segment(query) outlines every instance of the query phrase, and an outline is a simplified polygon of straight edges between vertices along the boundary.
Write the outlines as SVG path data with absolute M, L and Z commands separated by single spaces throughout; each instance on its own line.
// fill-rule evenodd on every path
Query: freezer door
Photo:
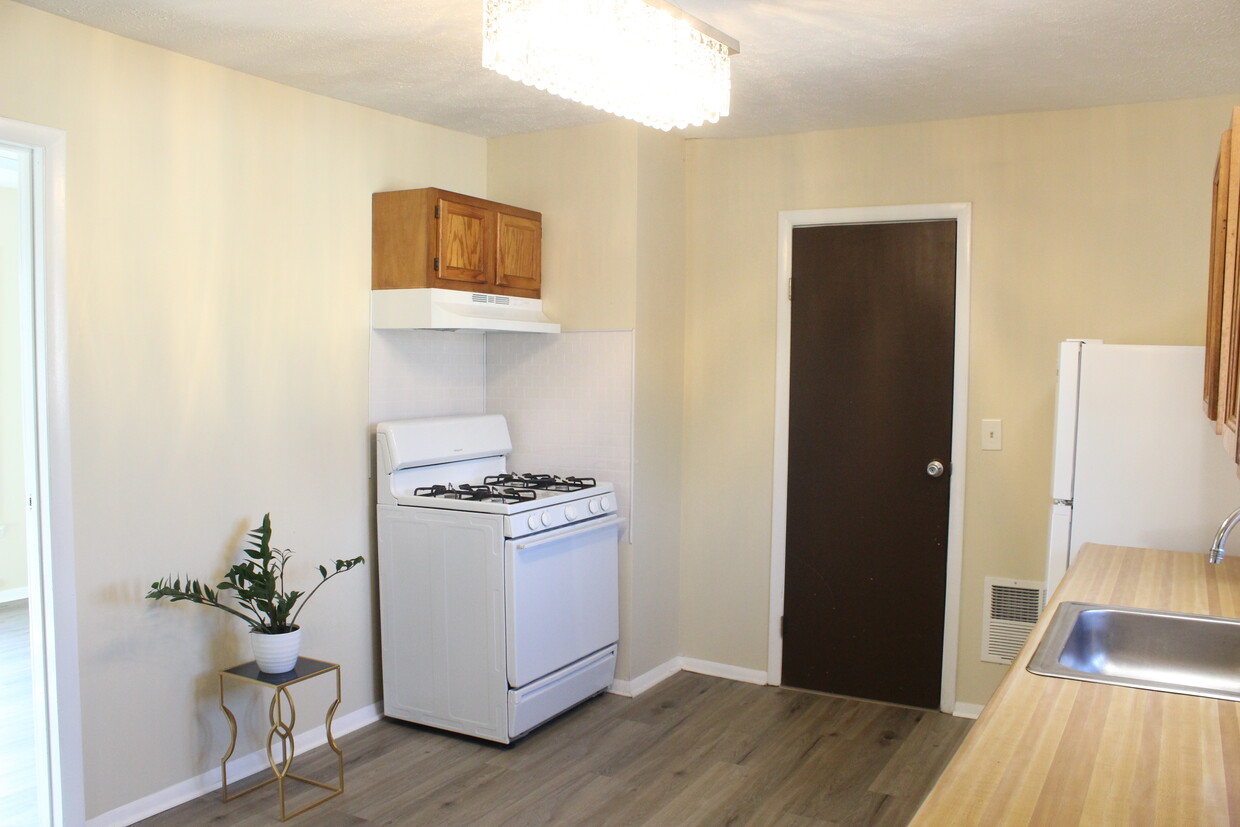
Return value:
M 1045 592 L 1046 600 L 1049 600 L 1071 562 L 1071 554 L 1072 506 L 1060 503 L 1053 503 L 1051 509 Z
M 1077 437 L 1077 423 L 1081 351 L 1082 341 L 1070 340 L 1060 343 L 1055 426 L 1052 490 L 1051 495 L 1053 500 L 1072 501 L 1073 491 Z

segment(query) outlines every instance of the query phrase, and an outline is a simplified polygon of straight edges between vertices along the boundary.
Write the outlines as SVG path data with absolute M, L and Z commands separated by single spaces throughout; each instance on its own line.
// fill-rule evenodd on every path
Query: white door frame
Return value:
M 940 710 L 953 713 L 955 709 L 964 516 L 965 460 L 967 454 L 971 204 L 963 203 L 788 211 L 779 213 L 778 259 L 776 279 L 777 328 L 775 386 L 775 420 L 767 682 L 778 685 L 782 678 L 782 639 L 780 628 L 784 607 L 789 419 L 791 310 L 790 291 L 793 228 L 799 227 L 955 219 L 957 228 L 952 441 L 942 675 Z M 875 564 L 884 564 L 879 549 Z
M 27 357 L 24 381 L 28 409 L 34 411 L 33 436 L 37 444 L 28 496 L 33 530 L 28 568 L 33 674 L 36 696 L 45 701 L 34 717 L 45 726 L 36 735 L 41 800 L 54 825 L 78 825 L 85 821 L 81 710 L 77 639 L 73 522 L 70 464 L 66 257 L 66 137 L 64 131 L 0 117 L 0 141 L 31 150 L 32 203 L 26 206 L 33 231 L 24 273 L 23 309 Z

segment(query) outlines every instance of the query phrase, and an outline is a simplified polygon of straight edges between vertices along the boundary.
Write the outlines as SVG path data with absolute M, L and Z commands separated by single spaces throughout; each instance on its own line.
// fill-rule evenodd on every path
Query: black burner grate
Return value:
M 477 485 L 463 484 L 458 487 L 451 485 L 434 485 L 415 489 L 414 496 L 424 496 L 433 498 L 514 504 L 527 500 L 532 500 L 536 498 L 535 490 L 506 487 L 501 487 L 495 483 L 490 483 L 488 478 L 487 484 Z
M 598 484 L 594 478 L 570 476 L 564 477 L 547 474 L 515 474 L 505 473 L 497 475 L 486 477 L 483 482 L 488 485 L 498 485 L 507 486 L 516 490 L 542 490 L 562 492 L 572 492 L 594 487 Z

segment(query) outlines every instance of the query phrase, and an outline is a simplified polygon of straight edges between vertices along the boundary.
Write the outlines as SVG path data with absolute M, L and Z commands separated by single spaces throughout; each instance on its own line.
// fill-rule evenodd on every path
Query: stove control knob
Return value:
M 577 509 L 574 506 L 570 505 L 564 509 L 565 520 L 572 521 L 577 519 L 578 515 Z
M 544 526 L 549 526 L 552 524 L 553 520 L 552 514 L 548 511 L 544 511 L 541 515 L 541 521 Z
M 528 518 L 527 523 L 530 529 L 536 529 L 539 525 L 538 515 L 532 514 Z
M 600 511 L 600 507 L 599 500 L 595 499 L 591 499 L 588 503 L 588 508 L 591 513 L 597 513 Z
M 601 500 L 601 506 L 604 511 L 610 511 L 613 507 L 613 503 L 609 497 L 604 496 Z

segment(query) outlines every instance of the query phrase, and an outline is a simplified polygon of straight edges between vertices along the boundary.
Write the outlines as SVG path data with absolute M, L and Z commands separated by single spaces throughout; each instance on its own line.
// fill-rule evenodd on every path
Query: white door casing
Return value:
M 33 461 L 29 474 L 30 553 L 28 573 L 34 686 L 44 704 L 36 713 L 36 724 L 44 724 L 36 739 L 39 747 L 40 803 L 54 825 L 78 825 L 85 821 L 81 710 L 77 642 L 73 517 L 70 464 L 66 255 L 66 136 L 64 131 L 0 117 L 0 143 L 26 153 L 31 197 L 26 205 L 29 231 L 28 266 L 23 268 L 22 303 L 25 346 L 23 380 L 32 427 L 27 428 L 27 443 L 34 442 Z

